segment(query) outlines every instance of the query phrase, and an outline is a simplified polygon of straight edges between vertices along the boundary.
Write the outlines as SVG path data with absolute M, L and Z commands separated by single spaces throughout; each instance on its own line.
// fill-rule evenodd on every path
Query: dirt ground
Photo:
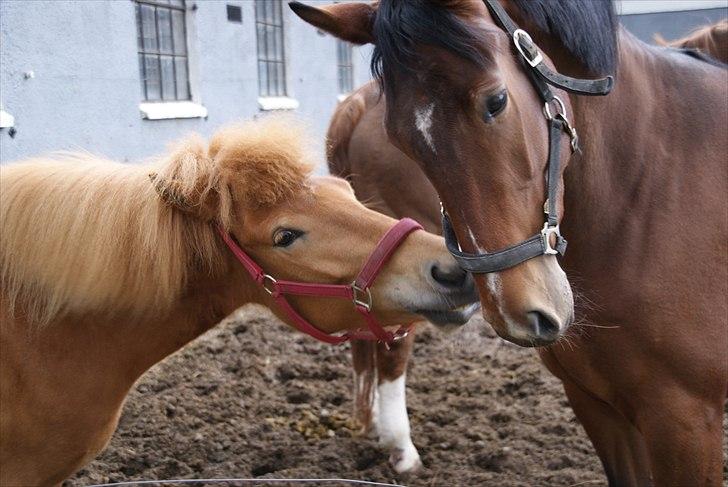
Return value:
M 452 334 L 443 334 L 429 325 L 420 329 L 408 375 L 408 403 L 414 439 L 426 468 L 408 476 L 396 476 L 374 440 L 355 435 L 350 413 L 352 409 L 352 375 L 349 350 L 320 344 L 285 327 L 263 307 L 249 307 L 149 371 L 137 384 L 128 399 L 116 433 L 105 452 L 63 487 L 129 480 L 189 478 L 347 478 L 421 486 L 606 486 L 606 481 L 592 447 L 568 405 L 559 382 L 546 371 L 533 352 L 496 339 L 479 318 Z

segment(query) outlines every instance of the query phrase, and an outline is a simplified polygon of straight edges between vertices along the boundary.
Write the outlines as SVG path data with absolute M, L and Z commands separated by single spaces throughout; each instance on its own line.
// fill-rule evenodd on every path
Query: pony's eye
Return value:
M 279 247 L 287 247 L 303 234 L 303 232 L 297 230 L 287 229 L 281 229 L 276 231 L 273 237 L 274 246 Z
M 503 111 L 506 107 L 508 98 L 506 89 L 500 92 L 500 93 L 487 97 L 485 101 L 485 110 L 484 117 L 487 122 L 492 121 L 492 119 Z

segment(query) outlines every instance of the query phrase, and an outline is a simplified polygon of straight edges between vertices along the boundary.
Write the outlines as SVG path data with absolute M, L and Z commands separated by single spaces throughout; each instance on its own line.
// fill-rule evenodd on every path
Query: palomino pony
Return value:
M 355 329 L 409 322 L 427 317 L 444 323 L 462 321 L 462 312 L 451 308 L 477 299 L 472 280 L 459 269 L 439 237 L 418 230 L 412 222 L 398 223 L 359 204 L 347 182 L 333 177 L 312 178 L 297 126 L 274 119 L 224 129 L 214 136 L 208 146 L 193 137 L 154 165 L 125 165 L 84 156 L 33 160 L 0 168 L 1 275 L 0 352 L 0 485 L 48 485 L 61 482 L 102 450 L 114 431 L 125 396 L 146 369 L 206 331 L 243 304 L 254 302 L 269 306 L 283 320 L 326 341 L 347 322 Z M 281 279 L 294 279 L 326 284 L 297 283 Z M 346 299 L 310 298 L 327 294 Z M 280 296 L 298 292 L 288 303 Z M 372 277 L 361 285 L 361 275 Z
M 563 381 L 568 398 L 602 460 L 610 485 L 721 485 L 723 408 L 728 387 L 728 231 L 727 105 L 727 71 L 675 51 L 647 46 L 619 27 L 611 1 L 557 2 L 546 0 L 456 0 L 403 2 L 384 0 L 375 5 L 353 3 L 315 8 L 296 3 L 291 6 L 303 19 L 348 41 L 375 44 L 374 67 L 385 89 L 385 127 L 392 142 L 419 165 L 437 190 L 454 229 L 449 245 L 461 263 L 476 270 L 484 315 L 501 337 L 522 345 L 542 345 L 538 352 L 549 369 Z M 571 346 L 553 345 L 564 335 L 574 316 L 571 282 L 591 306 L 583 311 L 581 333 L 570 337 Z M 563 76 L 553 70 L 584 79 L 613 73 L 613 91 L 606 97 L 582 97 L 570 92 L 608 93 L 610 78 L 592 82 Z M 561 266 L 554 255 L 566 252 L 559 230 L 571 240 Z M 573 142 L 573 156 L 564 141 Z

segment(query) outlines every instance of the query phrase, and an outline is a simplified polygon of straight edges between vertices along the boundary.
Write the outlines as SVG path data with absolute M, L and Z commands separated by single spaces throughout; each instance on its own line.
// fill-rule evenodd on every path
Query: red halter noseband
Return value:
M 412 326 L 404 326 L 393 333 L 384 329 L 379 323 L 371 311 L 372 307 L 371 285 L 385 264 L 409 234 L 416 230 L 422 229 L 421 225 L 412 219 L 404 218 L 391 227 L 378 243 L 352 283 L 347 285 L 333 284 L 323 284 L 278 280 L 265 272 L 234 240 L 231 235 L 218 224 L 217 229 L 226 244 L 252 277 L 264 290 L 270 294 L 290 319 L 291 324 L 301 331 L 323 342 L 331 344 L 340 344 L 352 339 L 378 341 L 389 344 L 406 336 Z M 352 301 L 356 310 L 363 316 L 369 330 L 348 332 L 341 335 L 330 335 L 320 330 L 295 311 L 284 295 L 314 296 L 346 299 Z

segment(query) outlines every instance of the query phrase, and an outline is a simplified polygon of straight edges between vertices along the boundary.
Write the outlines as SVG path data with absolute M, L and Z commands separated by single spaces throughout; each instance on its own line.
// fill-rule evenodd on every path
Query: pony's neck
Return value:
M 243 305 L 252 303 L 267 304 L 264 294 L 245 271 L 232 264 L 229 271 L 218 276 L 210 276 L 204 273 L 190 276 L 189 283 L 178 303 L 156 321 L 131 326 L 136 337 L 134 358 L 137 362 L 134 368 L 142 372 L 191 341 L 208 331 Z

